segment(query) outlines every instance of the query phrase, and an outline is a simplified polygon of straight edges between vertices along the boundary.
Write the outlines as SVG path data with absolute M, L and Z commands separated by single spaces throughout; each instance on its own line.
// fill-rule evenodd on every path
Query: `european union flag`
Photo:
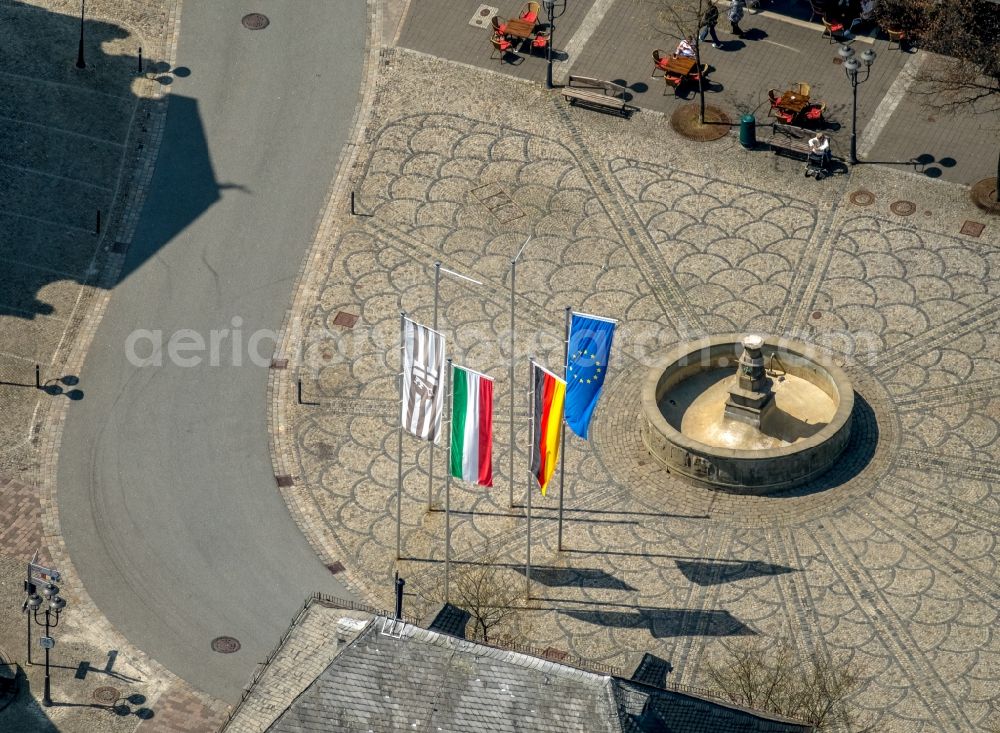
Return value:
M 600 396 L 606 374 L 616 321 L 588 315 L 573 313 L 571 323 L 569 340 L 565 403 L 564 412 L 566 424 L 581 438 L 587 439 L 590 421 Z

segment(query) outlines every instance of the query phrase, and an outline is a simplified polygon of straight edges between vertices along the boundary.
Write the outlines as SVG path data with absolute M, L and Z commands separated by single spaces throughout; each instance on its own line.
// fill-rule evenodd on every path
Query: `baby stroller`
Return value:
M 810 151 L 807 155 L 806 167 L 804 174 L 807 177 L 814 176 L 817 180 L 821 180 L 830 174 L 830 156 L 825 152 L 816 152 Z

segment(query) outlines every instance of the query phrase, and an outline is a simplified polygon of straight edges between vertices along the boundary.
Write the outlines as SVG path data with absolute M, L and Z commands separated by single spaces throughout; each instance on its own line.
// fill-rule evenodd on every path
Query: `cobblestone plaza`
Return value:
M 285 496 L 307 535 L 328 564 L 341 563 L 353 584 L 388 605 L 395 562 L 396 447 L 399 310 L 431 323 L 434 261 L 485 284 L 442 280 L 440 322 L 454 360 L 496 376 L 496 487 L 489 490 L 452 484 L 453 560 L 473 562 L 488 548 L 509 564 L 509 583 L 523 583 L 527 356 L 560 370 L 564 307 L 620 319 L 609 376 L 588 444 L 570 436 L 566 454 L 564 550 L 556 549 L 557 487 L 534 499 L 532 597 L 518 618 L 522 641 L 628 669 L 647 651 L 670 661 L 672 682 L 700 684 L 699 667 L 721 651 L 720 640 L 741 635 L 789 636 L 801 654 L 816 652 L 859 669 L 864 680 L 853 702 L 872 713 L 886 731 L 973 731 L 997 715 L 997 435 L 999 420 L 997 234 L 992 226 L 977 238 L 959 232 L 976 213 L 959 189 L 872 167 L 818 184 L 802 178 L 800 165 L 741 150 L 733 137 L 701 146 L 683 145 L 651 114 L 623 120 L 570 108 L 532 84 L 474 70 L 398 50 L 386 55 L 375 107 L 352 177 L 359 217 L 337 215 L 321 269 L 300 288 L 284 356 L 303 350 L 296 368 L 273 371 L 276 470 L 295 477 Z M 852 441 L 838 467 L 815 483 L 767 497 L 729 495 L 680 483 L 655 466 L 639 442 L 639 387 L 652 359 L 680 339 L 748 330 L 800 338 L 824 349 L 848 370 L 857 394 Z M 428 512 L 428 450 L 405 439 L 401 570 L 417 611 L 438 596 L 444 573 L 443 451 L 436 452 L 435 511 Z M 530 235 L 517 271 L 515 509 L 508 508 L 509 261 Z

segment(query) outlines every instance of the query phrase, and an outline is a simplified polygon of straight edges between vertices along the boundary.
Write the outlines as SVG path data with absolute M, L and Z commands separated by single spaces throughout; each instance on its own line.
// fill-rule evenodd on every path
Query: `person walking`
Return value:
M 731 32 L 738 37 L 742 38 L 744 34 L 738 23 L 743 19 L 745 8 L 745 0 L 732 0 L 728 14 L 728 18 L 731 24 Z
M 699 32 L 699 41 L 705 41 L 710 34 L 713 42 L 712 46 L 717 49 L 722 47 L 716 31 L 716 25 L 719 19 L 719 12 L 718 8 L 713 0 L 709 0 L 709 4 L 702 20 L 702 26 Z

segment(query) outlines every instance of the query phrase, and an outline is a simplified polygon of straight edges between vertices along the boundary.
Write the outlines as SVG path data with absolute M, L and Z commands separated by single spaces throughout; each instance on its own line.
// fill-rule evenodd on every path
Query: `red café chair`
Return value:
M 826 103 L 820 103 L 818 104 L 811 104 L 805 108 L 803 116 L 808 123 L 816 125 L 822 123 L 823 119 L 823 114 L 826 107 Z
M 793 124 L 795 117 L 793 113 L 785 110 L 779 109 L 775 109 L 775 115 L 782 123 L 789 124 Z
M 655 73 L 657 69 L 665 72 L 670 60 L 670 58 L 666 51 L 657 49 L 652 52 L 652 56 L 654 65 L 650 78 L 655 78 Z
M 832 21 L 828 20 L 824 17 L 822 21 L 825 28 L 823 35 L 828 35 L 830 44 L 837 43 L 843 41 L 846 30 L 844 25 L 840 21 L 834 20 Z
M 667 73 L 665 76 L 666 87 L 664 93 L 665 96 L 667 92 L 666 88 L 678 89 L 681 85 L 683 81 L 683 77 L 672 73 Z
M 493 51 L 491 54 L 491 60 L 494 54 L 499 53 L 500 64 L 502 65 L 505 57 L 508 52 L 512 52 L 513 48 L 513 44 L 509 40 L 498 34 L 494 34 L 491 40 Z
M 538 2 L 532 2 L 526 2 L 522 7 L 519 17 L 522 20 L 533 23 L 537 21 L 540 6 Z
M 548 36 L 543 33 L 537 33 L 531 43 L 531 50 L 544 51 L 548 45 Z
M 499 18 L 494 15 L 491 20 L 492 27 L 495 34 L 504 35 L 506 34 L 506 24 L 500 22 Z
M 708 64 L 702 64 L 700 68 L 690 73 L 689 77 L 692 81 L 697 82 L 708 73 Z

